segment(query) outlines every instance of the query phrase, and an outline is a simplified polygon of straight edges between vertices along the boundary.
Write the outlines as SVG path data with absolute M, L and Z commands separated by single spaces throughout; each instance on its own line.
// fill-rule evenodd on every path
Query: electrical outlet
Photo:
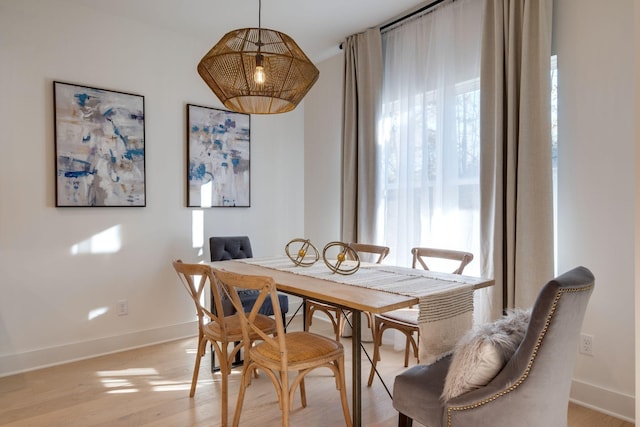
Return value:
M 595 338 L 591 335 L 586 334 L 582 333 L 580 337 L 580 343 L 579 352 L 582 354 L 586 355 L 593 356 L 593 338 Z
M 118 316 L 121 316 L 128 315 L 128 301 L 126 300 L 119 300 L 117 303 L 117 310 Z

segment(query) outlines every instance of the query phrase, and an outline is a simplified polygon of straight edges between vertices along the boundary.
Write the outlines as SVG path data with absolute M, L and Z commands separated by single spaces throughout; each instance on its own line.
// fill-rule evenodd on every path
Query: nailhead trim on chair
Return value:
M 593 285 L 581 288 L 569 288 L 559 290 L 555 298 L 550 312 L 545 323 L 545 325 L 538 338 L 532 354 L 525 371 L 521 377 L 513 384 L 508 388 L 495 394 L 494 395 L 479 402 L 469 405 L 455 407 L 455 406 L 447 408 L 447 426 L 452 427 L 452 415 L 454 411 L 461 411 L 474 409 L 499 398 L 509 393 L 519 387 L 527 378 L 530 372 L 532 366 L 535 361 L 538 351 L 550 324 L 551 320 L 555 313 L 559 301 L 564 293 L 571 293 L 587 291 L 592 289 Z

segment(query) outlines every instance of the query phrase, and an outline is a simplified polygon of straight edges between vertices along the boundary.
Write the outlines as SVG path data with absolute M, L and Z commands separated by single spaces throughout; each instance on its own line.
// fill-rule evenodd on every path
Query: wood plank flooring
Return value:
M 220 376 L 209 371 L 209 354 L 203 359 L 195 398 L 188 398 L 196 347 L 196 338 L 190 338 L 6 377 L 0 379 L 0 426 L 13 427 L 127 427 L 132 426 L 159 427 L 220 426 Z M 290 421 L 292 426 L 328 427 L 344 425 L 338 393 L 329 371 L 319 370 L 310 374 L 306 382 L 308 407 L 302 408 L 298 397 L 295 402 Z M 274 388 L 265 374 L 261 374 L 248 388 L 240 426 L 281 426 L 280 412 Z M 382 383 L 377 378 L 371 388 L 364 387 L 362 399 L 363 425 L 369 427 L 392 427 L 397 425 L 397 414 Z M 633 424 L 572 404 L 569 409 L 569 427 L 631 427 Z M 384 380 L 390 389 L 395 376 L 403 370 L 402 354 L 385 345 L 379 367 Z M 230 421 L 233 415 L 239 382 L 239 369 L 230 376 L 229 405 Z M 344 339 L 347 368 L 347 383 L 350 390 L 350 339 Z M 328 324 L 317 320 L 312 327 L 313 331 L 331 335 Z M 368 361 L 363 360 L 363 382 L 368 376 Z M 371 344 L 364 344 L 371 355 Z

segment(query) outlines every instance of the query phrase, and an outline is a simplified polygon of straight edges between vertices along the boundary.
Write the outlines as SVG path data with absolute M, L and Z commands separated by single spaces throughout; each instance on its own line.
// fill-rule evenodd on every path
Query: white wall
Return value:
M 340 239 L 341 207 L 342 117 L 342 109 L 344 55 L 341 53 L 319 64 L 320 78 L 307 96 L 305 105 L 305 233 L 320 252 L 327 243 Z
M 558 53 L 559 83 L 559 138 L 560 142 L 558 271 L 563 272 L 577 265 L 585 265 L 594 271 L 597 284 L 586 314 L 583 331 L 594 336 L 594 357 L 578 355 L 572 390 L 572 400 L 628 420 L 634 420 L 635 399 L 634 322 L 634 248 L 636 180 L 635 143 L 635 101 L 634 46 L 629 41 L 634 39 L 633 0 L 619 0 L 605 3 L 597 0 L 558 0 L 554 29 Z M 335 88 L 323 87 L 323 93 L 307 99 L 305 118 L 305 233 L 322 241 L 324 236 L 339 236 L 339 225 L 331 203 L 339 204 L 334 180 L 341 172 L 334 157 L 339 150 L 339 142 L 324 137 L 341 128 L 341 120 L 334 110 L 340 106 L 343 65 L 340 55 L 320 64 L 321 75 L 331 75 Z M 313 123 L 326 132 L 310 132 Z
M 583 332 L 594 336 L 594 357 L 578 355 L 572 395 L 575 400 L 633 419 L 635 399 L 634 318 L 635 249 L 636 145 L 635 122 L 637 115 L 634 89 L 637 79 L 634 70 L 634 0 L 620 0 L 604 4 L 596 0 L 559 0 L 556 12 L 555 38 L 557 43 L 559 103 L 558 228 L 558 271 L 564 271 L 578 265 L 589 266 L 596 278 L 596 288 L 589 304 L 583 326 Z
M 185 207 L 186 171 L 186 103 L 221 108 L 221 104 L 196 73 L 197 62 L 211 46 L 164 29 L 68 4 L 63 0 L 1 0 L 0 13 L 0 231 L 0 375 L 195 334 L 193 307 L 169 263 L 175 258 L 193 261 L 208 260 L 208 235 L 250 234 L 256 257 L 280 254 L 288 240 L 304 231 L 304 106 L 281 116 L 251 116 L 251 208 L 214 208 L 203 210 L 203 233 L 196 238 L 204 241 L 204 248 L 192 241 L 193 218 L 198 210 Z M 53 80 L 63 81 L 144 95 L 145 103 L 147 207 L 141 208 L 55 208 L 54 169 Z M 120 247 L 111 253 L 70 254 L 72 246 L 86 241 L 106 230 L 112 230 Z M 128 299 L 130 315 L 118 317 L 114 310 L 119 299 Z M 92 313 L 102 308 L 105 312 L 90 319 Z

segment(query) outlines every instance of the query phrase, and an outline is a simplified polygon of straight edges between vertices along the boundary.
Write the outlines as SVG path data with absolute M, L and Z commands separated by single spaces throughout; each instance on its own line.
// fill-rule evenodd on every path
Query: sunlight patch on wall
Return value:
M 109 307 L 99 307 L 101 308 L 97 308 L 90 311 L 88 316 L 88 320 L 92 320 L 107 313 L 109 309 L 107 308 Z
M 76 244 L 72 245 L 70 251 L 72 255 L 87 254 L 92 254 L 115 253 L 119 251 L 122 245 L 121 234 L 121 226 L 117 225 L 96 234 L 85 240 Z
M 199 256 L 203 255 L 204 239 L 204 210 L 192 210 L 192 248 L 200 248 Z
M 200 202 L 200 206 L 204 208 L 211 207 L 212 207 L 212 194 L 213 180 L 201 185 Z

